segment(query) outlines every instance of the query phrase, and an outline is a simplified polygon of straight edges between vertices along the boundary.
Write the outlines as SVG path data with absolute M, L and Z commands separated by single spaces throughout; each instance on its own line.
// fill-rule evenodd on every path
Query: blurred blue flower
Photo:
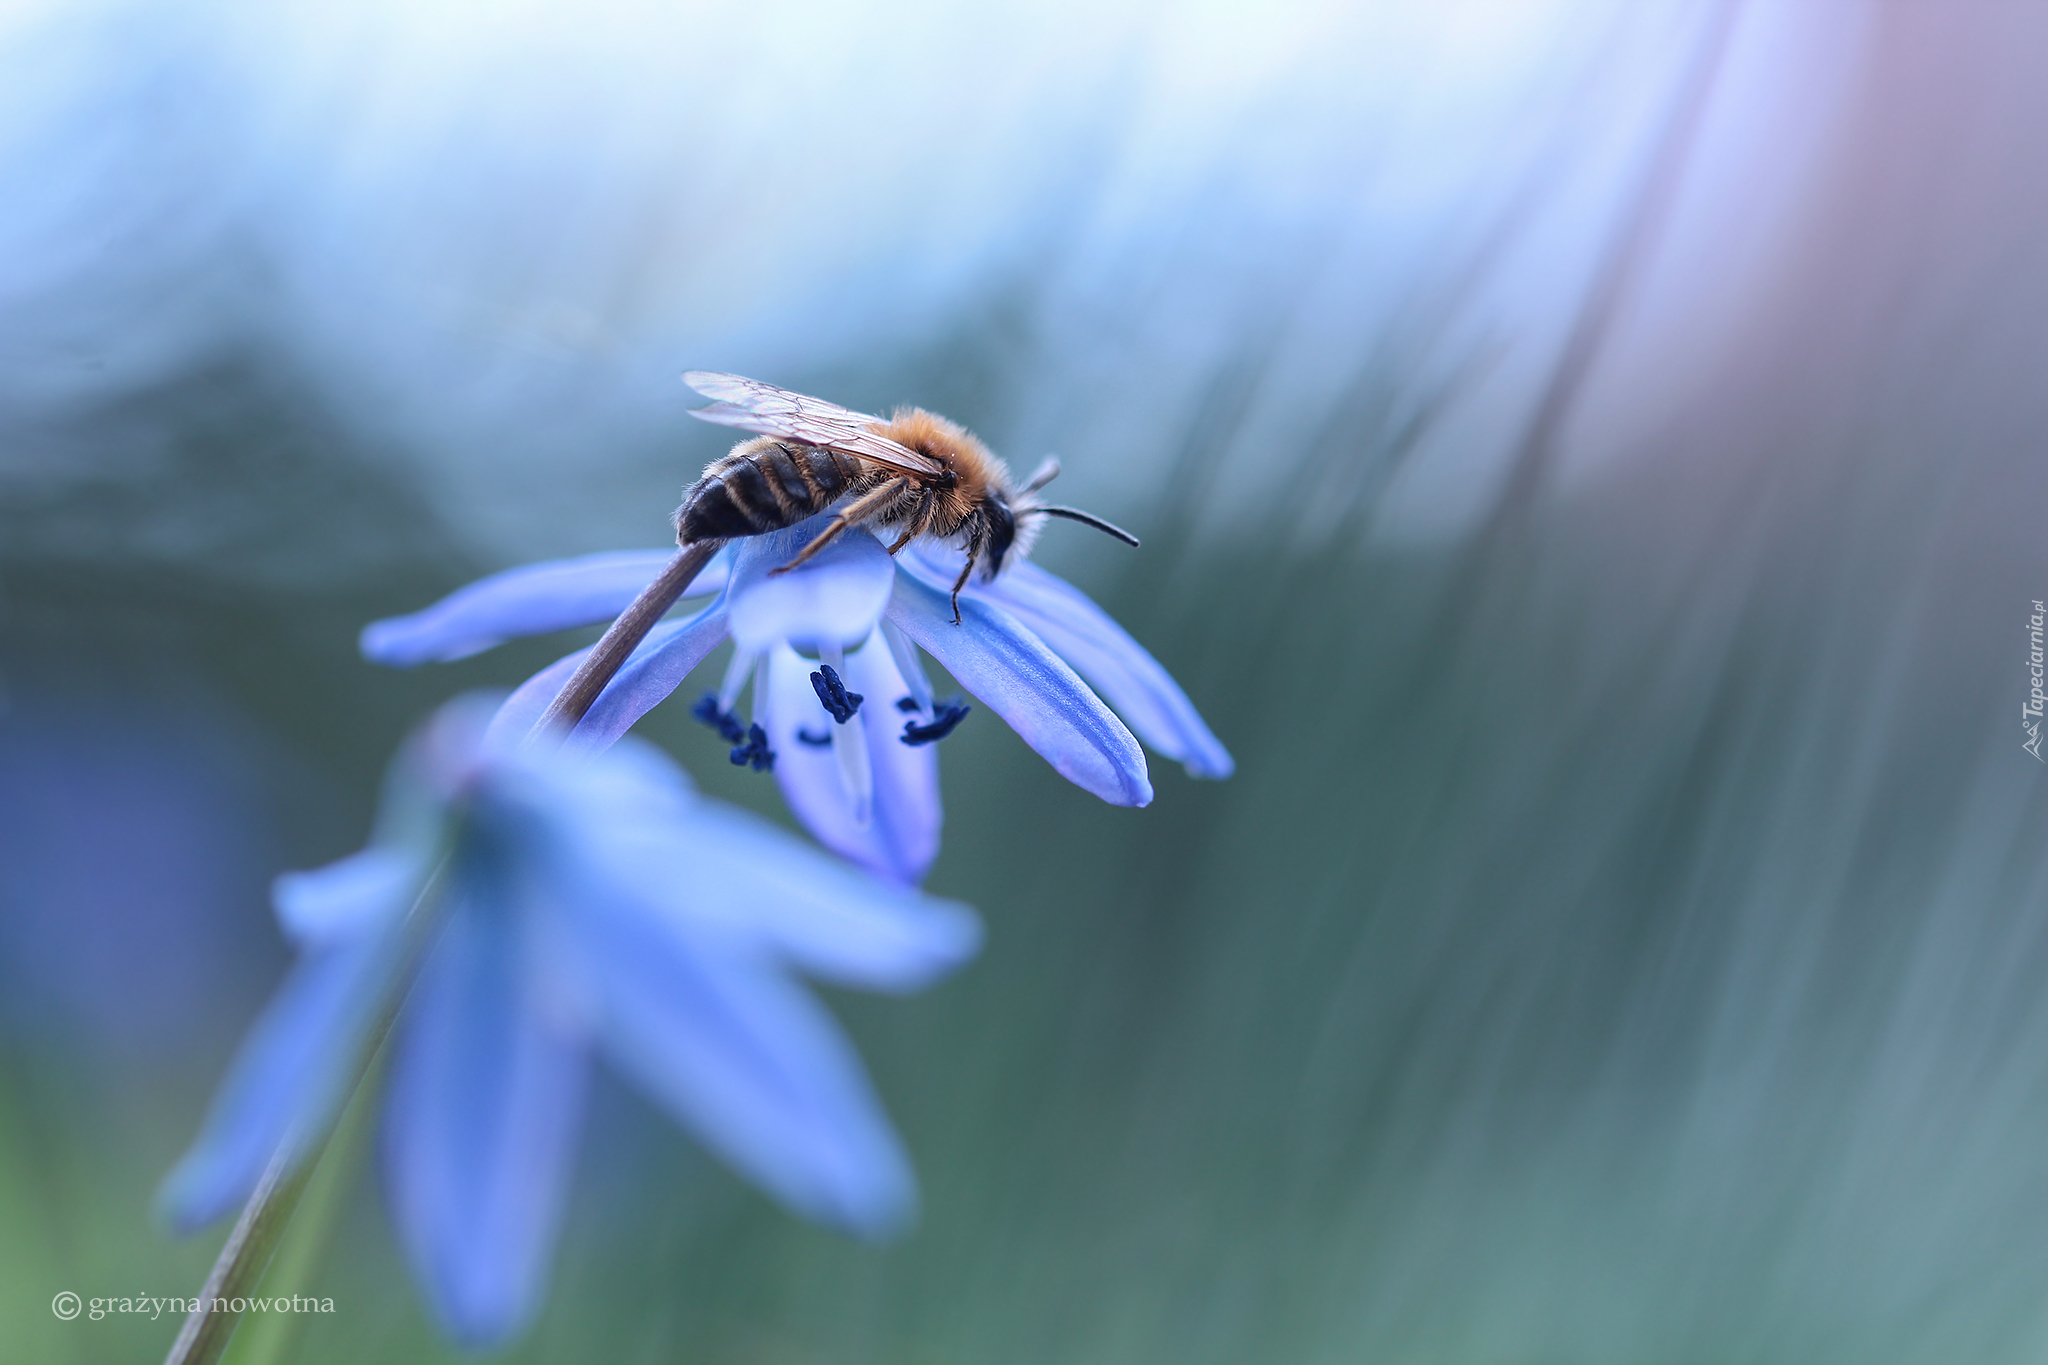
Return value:
M 246 1039 L 193 1146 L 167 1178 L 159 1203 L 172 1225 L 188 1230 L 230 1211 L 248 1196 L 276 1151 L 297 1155 L 330 1121 L 407 935 L 408 910 L 432 880 L 441 918 L 396 1028 L 382 1120 L 382 1156 L 394 1224 L 440 1318 L 455 1338 L 474 1347 L 505 1341 L 525 1324 L 539 1300 L 581 1122 L 590 1058 L 599 1053 L 725 1160 L 801 1215 L 871 1238 L 897 1229 L 915 1210 L 914 1176 L 850 1045 L 794 974 L 876 991 L 915 990 L 960 965 L 979 948 L 973 912 L 873 880 L 760 821 L 699 796 L 660 752 L 631 739 L 600 754 L 494 740 L 476 703 L 455 702 L 420 731 L 393 765 L 374 838 L 365 850 L 326 868 L 279 879 L 276 912 L 303 955 Z
M 1199 778 L 1228 777 L 1231 757 L 1166 670 L 1084 593 L 1028 561 L 1011 563 L 993 582 L 974 581 L 961 595 L 959 626 L 947 601 L 961 552 L 938 546 L 911 545 L 893 559 L 865 530 L 845 533 L 799 570 L 773 576 L 823 525 L 822 515 L 784 531 L 732 542 L 692 586 L 692 595 L 719 594 L 692 618 L 658 625 L 576 728 L 576 743 L 608 744 L 674 691 L 716 646 L 732 638 L 735 654 L 714 702 L 699 712 L 734 744 L 733 761 L 762 761 L 735 709 L 751 681 L 752 712 L 786 801 L 821 842 L 883 876 L 914 885 L 936 857 L 942 815 L 934 747 L 968 709 L 935 698 L 917 653 L 921 647 L 1068 779 L 1115 805 L 1145 806 L 1153 795 L 1145 760 L 1134 734 Z M 669 554 L 648 552 L 542 563 L 487 578 L 416 614 L 375 623 L 364 631 L 363 650 L 374 661 L 399 666 L 464 656 L 507 637 L 609 620 L 659 571 Z M 533 677 L 508 702 L 506 723 L 532 722 L 583 657 L 579 652 Z M 867 699 L 843 722 L 826 703 L 833 685 Z

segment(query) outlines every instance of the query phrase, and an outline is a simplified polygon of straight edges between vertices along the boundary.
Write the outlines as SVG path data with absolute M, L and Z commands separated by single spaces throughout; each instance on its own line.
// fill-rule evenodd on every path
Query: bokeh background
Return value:
M 427 708 L 463 687 L 509 685 L 580 639 L 532 641 L 420 674 L 377 671 L 354 655 L 356 629 L 512 562 L 663 541 L 678 490 L 725 442 L 685 416 L 684 367 L 736 370 L 865 409 L 915 401 L 967 422 L 1020 465 L 1059 452 L 1063 495 L 1141 533 L 1138 553 L 1055 524 L 1038 557 L 1106 603 L 1181 679 L 1241 764 L 1221 785 L 1156 765 L 1153 807 L 1116 811 L 1067 786 L 986 714 L 944 745 L 948 841 L 929 885 L 982 908 L 990 945 L 958 979 L 908 1001 L 835 996 L 918 1163 L 927 1207 L 913 1235 L 879 1250 L 797 1224 L 615 1085 L 599 1096 L 547 1312 L 511 1360 L 737 1362 L 2034 1362 L 2048 1355 L 2048 787 L 2021 730 L 2031 601 L 2048 595 L 2048 11 L 2000 0 L 1448 0 L 715 4 L 56 2 L 0 6 L 0 1334 L 9 1361 L 157 1359 L 174 1321 L 53 1319 L 51 1295 L 192 1294 L 222 1233 L 169 1241 L 147 1204 L 287 955 L 265 904 L 269 878 L 358 846 L 385 756 Z M 292 1271 L 338 1311 L 293 1323 L 306 1361 L 449 1359 L 406 1279 L 366 1168 L 344 1186 L 338 1235 Z M 771 791 L 671 706 L 643 724 L 714 792 L 780 816 Z

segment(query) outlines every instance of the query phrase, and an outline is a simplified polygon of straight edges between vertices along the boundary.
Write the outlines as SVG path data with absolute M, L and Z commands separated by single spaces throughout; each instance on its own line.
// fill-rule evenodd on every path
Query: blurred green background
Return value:
M 1049 533 L 1037 557 L 1093 594 L 1176 674 L 1241 765 L 1220 785 L 1156 764 L 1150 809 L 1113 810 L 1065 784 L 985 711 L 942 746 L 948 832 L 930 889 L 978 905 L 991 931 L 983 958 L 936 990 L 903 1000 L 833 995 L 917 1163 L 926 1207 L 912 1235 L 875 1249 L 797 1223 L 719 1167 L 621 1085 L 600 1088 L 547 1310 L 508 1360 L 760 1362 L 2020 1362 L 2048 1351 L 2048 1022 L 2043 769 L 2021 749 L 2029 611 L 2048 586 L 2041 356 L 2048 287 L 2037 16 L 1893 2 L 1857 20 L 1849 74 L 1831 74 L 1774 7 L 1671 6 L 1660 46 L 1563 5 L 1527 45 L 1524 93 L 1615 62 L 1603 89 L 1640 89 L 1628 153 L 1601 160 L 1597 99 L 1544 97 L 1521 177 L 1476 169 L 1398 225 L 1309 194 L 1294 219 L 1245 211 L 1243 186 L 1160 199 L 1141 159 L 1032 180 L 1044 210 L 1001 249 L 886 233 L 773 318 L 816 310 L 817 329 L 635 333 L 631 344 L 460 368 L 474 334 L 442 331 L 402 414 L 313 342 L 320 310 L 287 287 L 198 286 L 190 262 L 270 260 L 225 228 L 156 262 L 210 322 L 134 360 L 117 324 L 169 304 L 113 265 L 9 275 L 15 367 L 0 475 L 0 1336 L 10 1361 L 152 1360 L 176 1333 L 172 1317 L 57 1321 L 50 1297 L 193 1294 L 222 1233 L 174 1243 L 148 1224 L 147 1204 L 287 955 L 265 905 L 269 877 L 358 847 L 387 755 L 423 712 L 461 688 L 511 685 L 589 635 L 519 643 L 449 667 L 396 674 L 355 656 L 355 631 L 516 559 L 663 541 L 676 492 L 722 443 L 680 419 L 684 365 L 732 367 L 860 407 L 917 401 L 972 425 L 1021 465 L 1056 441 L 1082 500 L 1136 529 L 1142 551 Z M 408 1282 L 363 1156 L 341 1176 L 336 1234 L 302 1272 L 337 1311 L 290 1321 L 304 1361 L 451 1359 Z M 1451 136 L 1425 72 L 1395 106 L 1295 145 L 1229 138 L 1174 112 L 1216 176 L 1294 145 L 1303 182 L 1390 175 L 1361 145 Z M 712 792 L 786 820 L 772 791 L 672 702 L 641 726 Z M 204 81 L 78 95 L 112 129 L 150 121 L 115 95 L 186 112 Z M 577 299 L 578 246 L 497 287 Z M 1136 56 L 1178 71 L 1172 22 L 1131 10 Z M 1403 270 L 1343 290 L 1358 257 L 1400 249 Z M 792 156 L 830 157 L 829 117 L 811 109 Z M 1141 146 L 1147 115 L 1089 111 Z M 1007 108 L 1057 83 L 1027 62 Z M 212 34 L 232 11 L 195 9 L 181 34 Z M 1330 10 L 1285 30 L 1308 51 Z M 1790 101 L 1752 127 L 1762 85 Z M 894 288 L 936 305 L 869 308 Z M 1558 185 L 1597 161 L 1583 201 Z

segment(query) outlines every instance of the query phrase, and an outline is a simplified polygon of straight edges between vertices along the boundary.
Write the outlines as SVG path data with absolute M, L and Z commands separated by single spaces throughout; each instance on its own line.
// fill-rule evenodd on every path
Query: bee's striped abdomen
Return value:
M 685 544 L 702 539 L 753 536 L 785 528 L 829 507 L 860 473 L 854 458 L 823 448 L 761 438 L 748 442 L 708 468 L 703 477 L 687 491 L 677 515 L 678 540 Z

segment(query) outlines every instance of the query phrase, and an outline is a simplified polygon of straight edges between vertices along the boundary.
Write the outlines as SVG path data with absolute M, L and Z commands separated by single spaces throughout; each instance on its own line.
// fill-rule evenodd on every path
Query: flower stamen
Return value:
M 864 695 L 850 692 L 833 666 L 829 663 L 821 665 L 821 670 L 810 672 L 809 679 L 821 703 L 837 723 L 842 725 L 855 715 L 864 699 Z
M 776 754 L 769 746 L 766 733 L 757 722 L 748 727 L 746 743 L 731 749 L 729 756 L 731 763 L 737 766 L 749 766 L 756 772 L 772 771 Z
M 715 730 L 728 744 L 740 744 L 747 739 L 746 728 L 734 712 L 721 709 L 718 697 L 707 692 L 691 709 L 691 715 L 701 723 Z
M 820 701 L 833 716 L 836 723 L 831 733 L 834 754 L 843 789 L 850 802 L 853 824 L 858 828 L 866 828 L 872 820 L 874 783 L 872 765 L 866 742 L 865 724 L 844 724 L 857 712 L 863 696 L 846 691 L 838 670 L 845 668 L 845 655 L 842 647 L 827 644 L 821 650 L 821 669 L 810 676 Z
M 915 704 L 915 709 L 931 715 L 933 694 L 930 683 L 924 671 L 915 646 L 899 627 L 885 619 L 879 626 L 880 633 Z
M 958 697 L 934 703 L 935 719 L 929 723 L 921 724 L 915 721 L 906 721 L 904 731 L 900 738 L 902 743 L 913 747 L 936 742 L 948 736 L 958 724 L 973 708 Z

